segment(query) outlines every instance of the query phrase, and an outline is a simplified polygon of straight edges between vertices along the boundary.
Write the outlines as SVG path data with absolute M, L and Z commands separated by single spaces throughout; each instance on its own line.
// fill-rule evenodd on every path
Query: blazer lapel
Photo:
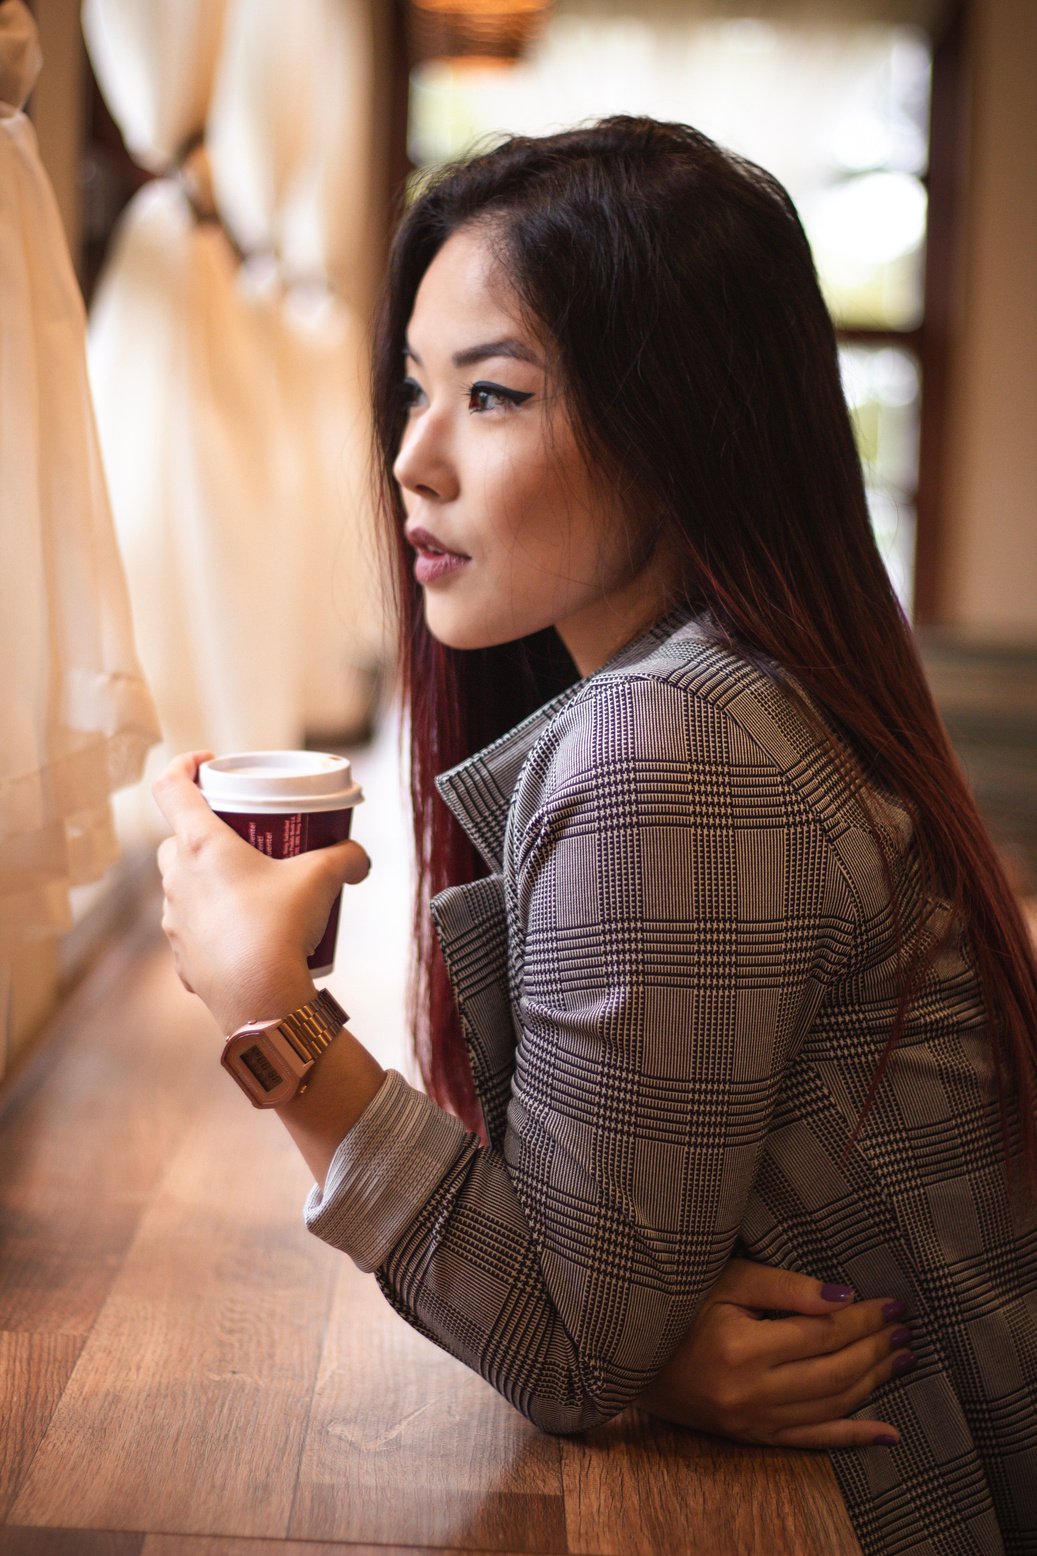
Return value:
M 513 1069 L 516 1038 L 507 977 L 507 928 L 502 877 L 498 874 L 446 889 L 434 898 L 430 905 L 459 1014 L 477 1096 L 482 1110 L 490 1145 L 502 1146 Z
M 499 1148 L 503 1141 L 517 1036 L 509 991 L 507 925 L 502 868 L 508 813 L 519 771 L 536 740 L 571 693 L 569 689 L 498 740 L 436 780 L 442 797 L 492 872 L 476 881 L 447 888 L 432 900 L 430 908 L 446 964 L 490 1144 Z
M 445 802 L 493 872 L 502 870 L 504 841 L 510 803 L 521 768 L 533 746 L 554 715 L 574 693 L 575 687 L 566 690 L 497 740 L 436 779 L 436 785 Z

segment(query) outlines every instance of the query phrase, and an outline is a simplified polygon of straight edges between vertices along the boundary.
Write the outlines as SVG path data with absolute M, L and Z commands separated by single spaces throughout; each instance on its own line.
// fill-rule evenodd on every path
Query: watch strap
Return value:
M 314 1062 L 322 1055 L 349 1020 L 347 1013 L 327 989 L 322 989 L 315 998 L 273 1024 L 303 1061 Z

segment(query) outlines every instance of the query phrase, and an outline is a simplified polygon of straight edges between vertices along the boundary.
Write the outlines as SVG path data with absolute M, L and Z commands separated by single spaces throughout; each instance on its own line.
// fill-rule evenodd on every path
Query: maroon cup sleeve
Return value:
M 353 807 L 334 810 L 261 814 L 224 811 L 216 812 L 239 836 L 269 857 L 282 859 L 347 840 L 350 835 Z M 333 965 L 342 894 L 340 890 L 333 904 L 320 944 L 308 959 L 310 971 L 329 972 Z

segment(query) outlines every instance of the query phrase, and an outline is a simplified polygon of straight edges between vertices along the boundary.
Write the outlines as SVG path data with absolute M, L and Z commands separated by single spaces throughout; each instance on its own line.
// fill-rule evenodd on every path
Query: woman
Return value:
M 316 1064 L 309 1089 L 278 1109 L 315 1174 L 308 1224 L 371 1271 L 407 1320 L 477 1369 L 546 1430 L 581 1431 L 636 1401 L 676 1419 L 762 1440 L 846 1448 L 832 1460 L 866 1551 L 1029 1551 L 1037 1538 L 1037 1238 L 1034 1100 L 1037 975 L 1023 926 L 946 740 L 872 537 L 830 326 L 794 208 L 772 178 L 685 127 L 623 118 L 540 140 L 514 140 L 430 186 L 405 217 L 394 247 L 376 362 L 376 407 L 390 542 L 397 560 L 420 876 L 418 1005 L 429 1099 L 379 1067 L 347 1029 Z M 278 865 L 242 845 L 205 810 L 183 757 L 155 790 L 177 835 L 160 850 L 176 966 L 228 1032 L 259 1013 L 289 1013 L 314 999 L 305 963 L 338 884 L 365 872 L 356 844 Z M 738 1305 L 805 1314 L 754 1324 Z M 867 1421 L 860 1403 L 877 1382 L 883 1422 Z M 446 961 L 444 972 L 425 927 L 430 906 Z M 916 1324 L 910 1353 L 898 1320 L 908 1307 Z

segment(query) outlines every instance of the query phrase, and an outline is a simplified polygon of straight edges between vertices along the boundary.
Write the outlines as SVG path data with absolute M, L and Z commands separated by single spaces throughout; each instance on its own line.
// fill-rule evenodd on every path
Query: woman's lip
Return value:
M 468 564 L 470 558 L 456 553 L 442 552 L 434 553 L 419 551 L 415 561 L 414 574 L 416 581 L 421 585 L 431 584 L 443 577 L 457 571 Z
M 407 541 L 417 552 L 414 570 L 415 579 L 421 585 L 431 584 L 465 566 L 471 560 L 467 555 L 449 550 L 431 532 L 417 526 L 406 530 Z
M 419 552 L 419 557 L 430 557 L 435 558 L 444 557 L 464 561 L 471 560 L 466 554 L 454 551 L 445 545 L 432 533 L 421 527 L 407 528 L 406 535 L 409 544 Z

